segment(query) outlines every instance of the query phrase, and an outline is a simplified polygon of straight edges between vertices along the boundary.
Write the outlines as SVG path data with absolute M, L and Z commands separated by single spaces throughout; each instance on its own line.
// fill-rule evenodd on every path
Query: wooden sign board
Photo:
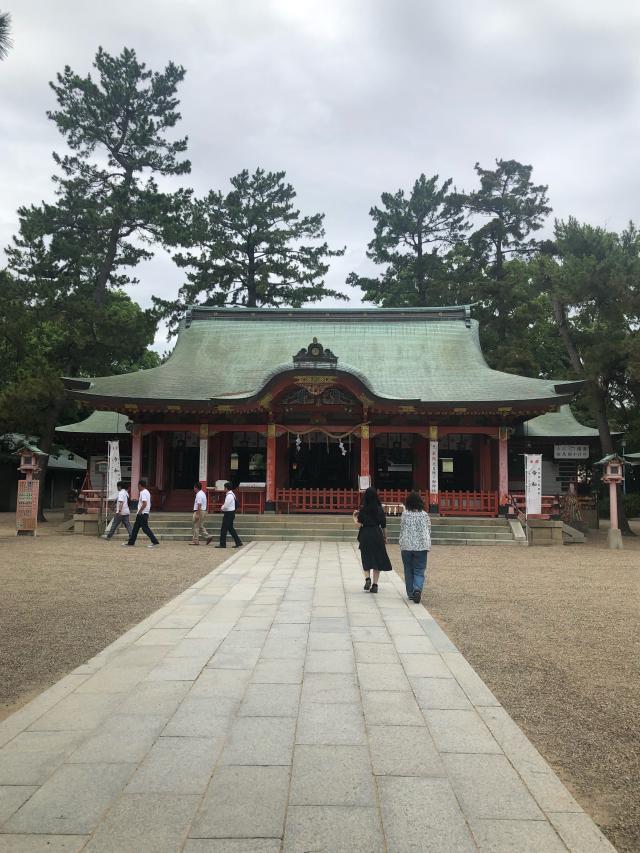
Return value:
M 40 484 L 38 480 L 20 480 L 18 483 L 16 517 L 16 529 L 18 533 L 23 532 L 27 532 L 35 535 L 37 530 L 37 519 L 39 488 Z

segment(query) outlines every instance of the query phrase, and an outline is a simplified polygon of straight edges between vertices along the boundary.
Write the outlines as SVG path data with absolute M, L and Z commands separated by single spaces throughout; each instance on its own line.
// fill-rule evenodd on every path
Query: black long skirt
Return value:
M 382 531 L 380 527 L 376 526 L 366 526 L 360 528 L 358 536 L 359 545 L 363 570 L 368 571 L 376 570 L 383 571 L 390 571 L 392 567 L 387 553 Z

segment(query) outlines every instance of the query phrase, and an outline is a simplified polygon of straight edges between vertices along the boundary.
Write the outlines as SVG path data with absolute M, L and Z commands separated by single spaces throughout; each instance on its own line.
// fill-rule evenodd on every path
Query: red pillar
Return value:
M 138 425 L 134 425 L 132 435 L 132 458 L 131 481 L 131 498 L 137 500 L 139 496 L 139 491 L 138 482 L 141 476 L 142 446 L 142 428 Z
M 508 429 L 502 426 L 499 430 L 498 472 L 499 513 L 506 515 L 508 510 Z
M 266 462 L 266 496 L 265 511 L 275 511 L 276 491 L 276 429 L 275 424 L 267 424 L 267 431 Z
M 360 477 L 367 477 L 371 478 L 370 467 L 370 444 L 369 425 L 363 425 L 360 430 L 361 434 L 360 449 Z M 372 484 L 370 478 L 369 482 Z

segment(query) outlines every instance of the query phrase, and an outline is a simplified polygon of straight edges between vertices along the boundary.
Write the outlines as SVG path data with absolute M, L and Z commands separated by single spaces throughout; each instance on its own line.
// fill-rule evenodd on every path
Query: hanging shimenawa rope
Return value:
M 313 426 L 306 430 L 290 430 L 285 426 L 276 424 L 276 430 L 285 432 L 290 435 L 295 435 L 296 437 L 309 436 L 309 440 L 312 433 L 318 432 L 324 435 L 341 441 L 348 437 L 351 446 L 351 436 L 358 430 L 367 425 L 366 422 L 355 426 L 349 430 L 343 433 L 339 433 L 317 426 Z

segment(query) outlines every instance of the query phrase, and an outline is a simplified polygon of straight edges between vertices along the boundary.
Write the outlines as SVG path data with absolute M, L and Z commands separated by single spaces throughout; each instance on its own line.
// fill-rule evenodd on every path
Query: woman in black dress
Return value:
M 360 526 L 358 539 L 363 569 L 366 577 L 364 588 L 372 593 L 378 593 L 378 580 L 381 571 L 390 571 L 392 567 L 386 549 L 386 518 L 378 496 L 374 488 L 370 487 L 365 490 L 360 508 L 354 512 L 354 519 Z M 371 580 L 371 572 L 373 572 L 373 584 Z

